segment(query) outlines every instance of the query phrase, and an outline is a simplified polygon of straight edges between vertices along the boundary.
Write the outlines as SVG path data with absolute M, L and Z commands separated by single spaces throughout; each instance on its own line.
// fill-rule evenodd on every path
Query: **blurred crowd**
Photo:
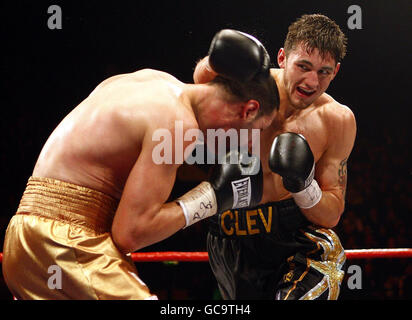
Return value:
M 408 146 L 410 135 L 408 128 L 399 128 L 395 131 L 389 129 L 381 128 L 381 132 L 371 132 L 369 138 L 367 135 L 358 137 L 348 167 L 348 185 L 346 209 L 336 229 L 346 249 L 371 248 L 403 248 L 412 247 L 411 237 L 412 203 L 412 181 L 411 150 Z M 363 289 L 356 292 L 344 288 L 342 296 L 371 299 L 412 299 L 412 268 L 411 259 L 367 259 L 347 261 L 351 264 L 356 264 L 362 267 L 363 274 Z
M 345 249 L 368 248 L 395 248 L 412 247 L 410 227 L 412 211 L 412 180 L 411 151 L 409 143 L 408 128 L 404 128 L 397 131 L 383 129 L 369 133 L 359 130 L 355 146 L 348 163 L 348 183 L 346 208 L 339 223 L 335 228 Z M 42 145 L 51 131 L 58 122 L 47 127 L 37 126 L 35 111 L 16 114 L 12 123 L 7 117 L 0 117 L 1 127 L 13 130 L 3 130 L 0 147 L 7 152 L 0 153 L 0 161 L 3 183 L 1 184 L 2 212 L 0 216 L 0 244 L 2 249 L 4 234 L 9 220 L 14 213 Z M 146 263 L 137 264 L 141 277 L 161 299 L 220 299 L 216 283 L 207 263 Z M 362 268 L 362 289 L 349 289 L 345 279 L 341 288 L 341 299 L 412 299 L 412 268 L 411 259 L 360 259 L 348 261 L 348 265 L 355 264 Z M 183 230 L 166 240 L 144 249 L 144 251 L 206 251 L 207 223 L 198 223 L 190 228 Z M 192 180 L 179 178 L 170 198 L 175 197 L 194 186 L 198 177 L 190 176 Z M 10 294 L 0 276 L 0 299 L 10 299 Z M 188 177 L 184 173 L 179 177 Z

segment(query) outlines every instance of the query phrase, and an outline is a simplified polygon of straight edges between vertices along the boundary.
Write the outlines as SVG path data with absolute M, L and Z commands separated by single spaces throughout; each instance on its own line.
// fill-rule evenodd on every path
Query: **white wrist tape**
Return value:
M 313 179 L 310 185 L 305 189 L 297 193 L 292 193 L 293 199 L 294 197 L 295 202 L 300 208 L 304 209 L 308 209 L 313 207 L 314 206 L 321 200 L 322 196 L 322 191 L 319 186 L 316 180 L 314 179 Z
M 178 204 L 182 207 L 186 222 L 185 228 L 201 220 L 209 217 L 217 213 L 217 203 L 215 193 L 212 187 L 209 182 L 203 182 L 176 200 Z

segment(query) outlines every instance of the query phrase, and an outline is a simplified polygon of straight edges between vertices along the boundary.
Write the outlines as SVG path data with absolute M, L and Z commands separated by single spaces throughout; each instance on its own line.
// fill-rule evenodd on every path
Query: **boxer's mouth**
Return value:
M 309 97 L 310 96 L 316 92 L 316 90 L 313 90 L 305 89 L 301 87 L 297 87 L 296 89 L 299 94 L 305 97 Z

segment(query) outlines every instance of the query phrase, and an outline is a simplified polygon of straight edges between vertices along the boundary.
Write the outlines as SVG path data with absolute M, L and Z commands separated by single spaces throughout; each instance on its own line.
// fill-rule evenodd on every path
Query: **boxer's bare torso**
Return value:
M 283 48 L 278 52 L 278 63 L 281 69 L 271 69 L 271 74 L 275 79 L 278 85 L 280 100 L 280 107 L 270 127 L 261 132 L 260 145 L 260 152 L 264 175 L 264 190 L 261 203 L 284 200 L 293 196 L 283 186 L 282 178 L 277 174 L 271 171 L 268 166 L 269 151 L 275 137 L 280 134 L 288 131 L 302 134 L 309 143 L 316 162 L 315 171 L 315 178 L 322 190 L 322 197 L 318 204 L 308 209 L 301 209 L 304 215 L 313 223 L 329 228 L 336 225 L 344 209 L 347 178 L 347 162 L 354 144 L 356 133 L 356 121 L 353 113 L 349 108 L 337 102 L 325 92 L 339 70 L 340 66 L 329 54 L 322 56 L 316 48 L 309 53 L 303 44 L 299 44 L 287 56 Z M 217 75 L 207 68 L 207 56 L 197 64 L 194 74 L 195 83 L 205 83 L 212 80 Z
M 175 120 L 184 120 L 188 127 L 197 127 L 196 120 L 192 109 L 186 103 L 180 95 L 184 84 L 169 74 L 153 70 L 146 69 L 134 73 L 115 76 L 104 81 L 58 125 L 47 141 L 40 154 L 33 172 L 33 176 L 53 178 L 98 190 L 119 199 L 129 175 L 143 149 L 151 144 L 143 141 L 150 140 L 153 132 L 158 128 L 171 128 Z
M 346 186 L 346 160 L 352 148 L 355 130 L 353 113 L 349 108 L 337 102 L 325 92 L 309 106 L 300 110 L 295 110 L 291 112 L 283 86 L 279 85 L 281 103 L 279 112 L 270 128 L 261 132 L 261 153 L 264 176 L 264 193 L 261 203 L 284 200 L 291 197 L 290 193 L 284 188 L 281 177 L 270 170 L 268 164 L 269 151 L 274 138 L 278 135 L 285 132 L 293 132 L 302 134 L 308 142 L 314 155 L 316 166 L 315 177 L 324 190 L 334 191 L 343 198 Z M 271 73 L 278 83 L 282 83 L 283 69 L 272 69 Z
M 114 216 L 111 231 L 114 242 L 122 252 L 131 252 L 164 239 L 181 229 L 186 223 L 182 208 L 175 202 L 167 202 L 174 185 L 177 171 L 194 146 L 196 137 L 191 134 L 192 140 L 182 139 L 186 132 L 193 130 L 197 133 L 212 127 L 222 128 L 239 127 L 262 127 L 266 123 L 270 124 L 271 119 L 258 120 L 253 121 L 238 116 L 240 110 L 246 110 L 248 104 L 241 102 L 230 102 L 226 92 L 221 88 L 212 84 L 184 84 L 169 74 L 159 71 L 146 69 L 134 73 L 112 77 L 103 82 L 59 124 L 49 138 L 40 154 L 32 175 L 38 177 L 52 178 L 101 191 L 119 200 L 118 206 Z M 171 152 L 166 158 L 172 157 L 168 163 L 157 162 L 157 158 L 153 154 L 161 142 L 171 145 L 156 137 L 159 129 L 168 132 L 172 146 L 162 153 Z M 175 140 L 181 141 L 181 153 L 176 161 Z M 176 127 L 178 123 L 182 137 L 178 137 Z

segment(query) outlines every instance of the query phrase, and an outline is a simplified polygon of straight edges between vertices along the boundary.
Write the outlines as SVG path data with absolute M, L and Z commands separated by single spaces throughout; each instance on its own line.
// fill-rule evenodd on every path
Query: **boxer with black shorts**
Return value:
M 356 131 L 356 120 L 351 110 L 324 93 L 340 69 L 340 62 L 346 54 L 346 37 L 335 22 L 322 14 L 303 15 L 289 27 L 284 47 L 279 50 L 277 58 L 280 69 L 271 69 L 271 75 L 276 80 L 280 94 L 280 109 L 270 127 L 262 132 L 260 143 L 264 188 L 262 200 L 258 206 L 245 209 L 224 211 L 209 219 L 211 225 L 207 240 L 210 264 L 224 299 L 337 299 L 344 274 L 345 253 L 338 237 L 332 229 L 337 224 L 344 209 L 347 178 L 347 162 L 355 141 Z M 208 56 L 197 64 L 194 75 L 195 83 L 209 82 L 216 75 L 208 67 Z

